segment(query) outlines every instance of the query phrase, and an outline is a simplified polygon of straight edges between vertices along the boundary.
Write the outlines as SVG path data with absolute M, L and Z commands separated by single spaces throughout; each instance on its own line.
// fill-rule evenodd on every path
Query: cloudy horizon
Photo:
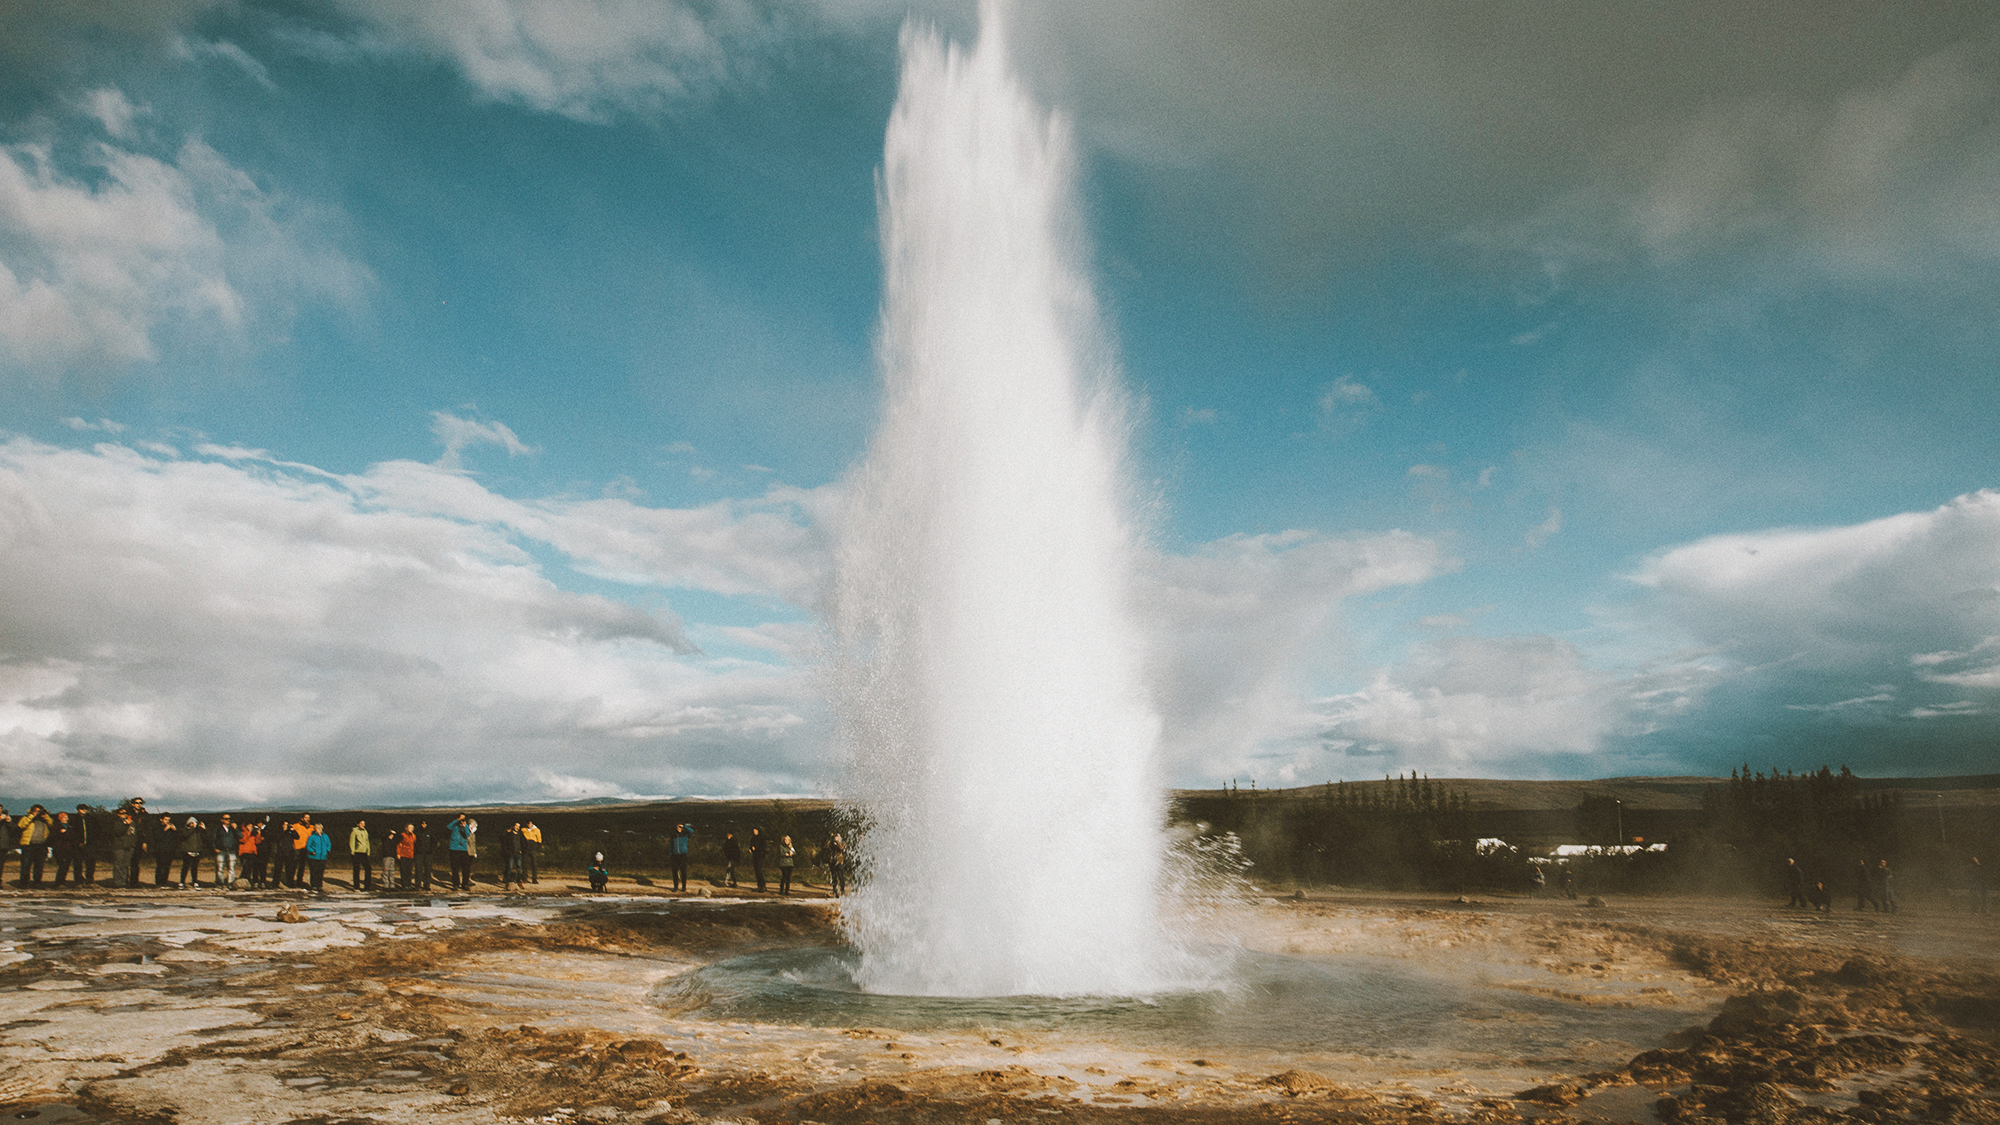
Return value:
M 1016 66 L 1075 134 L 1098 292 L 1134 403 L 1131 470 L 1145 534 L 1132 590 L 1163 728 L 1162 781 L 1276 787 L 1421 770 L 1435 777 L 1575 778 L 1850 766 L 1866 776 L 1988 773 L 2000 727 L 2000 378 L 2000 20 L 1979 5 L 1794 7 L 1680 3 L 1628 20 L 1588 5 L 1156 5 L 1017 2 L 1004 9 Z M 638 3 L 117 2 L 60 8 L 0 1 L 0 801 L 157 797 L 173 805 L 373 804 L 824 792 L 833 781 L 818 624 L 841 488 L 876 424 L 876 175 L 906 17 L 974 36 L 972 3 Z

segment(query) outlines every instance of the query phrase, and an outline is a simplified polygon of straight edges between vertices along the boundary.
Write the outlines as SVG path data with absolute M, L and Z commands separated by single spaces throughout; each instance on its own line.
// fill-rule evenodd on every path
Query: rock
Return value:
M 1584 1090 L 1580 1085 L 1573 1083 L 1553 1083 L 1521 1091 L 1513 1095 L 1515 1099 L 1535 1102 L 1546 1105 L 1564 1107 L 1574 1104 L 1584 1096 Z
M 1343 1089 L 1340 1085 L 1327 1077 L 1313 1072 L 1291 1069 L 1262 1079 L 1260 1084 L 1278 1087 L 1286 1096 L 1296 1097 L 1309 1094 L 1330 1092 Z
M 1593 908 L 1602 908 L 1607 906 L 1606 902 L 1600 896 L 1592 896 L 1586 901 L 1586 906 Z
M 450 1096 L 459 1097 L 469 1094 L 470 1088 L 468 1083 L 464 1081 L 458 1081 L 453 1083 L 447 1088 L 447 1092 Z
M 287 903 L 278 910 L 275 921 L 282 923 L 303 923 L 309 920 L 306 915 L 294 903 Z

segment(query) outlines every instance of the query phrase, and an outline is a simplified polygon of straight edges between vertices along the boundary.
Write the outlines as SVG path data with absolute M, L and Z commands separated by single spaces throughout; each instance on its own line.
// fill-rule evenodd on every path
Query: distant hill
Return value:
M 1588 797 L 1606 797 L 1623 802 L 1628 809 L 1644 811 L 1691 811 L 1700 809 L 1703 793 L 1709 786 L 1728 783 L 1728 777 L 1677 776 L 1538 781 L 1431 777 L 1430 783 L 1464 795 L 1475 811 L 1545 811 L 1573 809 Z M 2000 774 L 1926 778 L 1858 778 L 1861 789 L 1872 792 L 1892 790 L 1904 792 L 1906 804 L 1941 805 L 1947 808 L 2000 806 Z M 1287 789 L 1254 791 L 1260 796 L 1311 796 L 1324 790 L 1324 784 Z M 1225 790 L 1176 790 L 1176 799 L 1224 797 Z M 1382 781 L 1349 781 L 1347 786 L 1382 786 Z M 1253 791 L 1241 788 L 1235 795 L 1248 798 Z

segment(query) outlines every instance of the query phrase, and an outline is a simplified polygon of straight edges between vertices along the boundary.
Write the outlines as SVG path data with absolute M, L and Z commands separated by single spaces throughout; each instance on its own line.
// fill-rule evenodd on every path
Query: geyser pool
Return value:
M 859 957 L 852 978 L 868 991 L 914 995 L 1151 994 L 1194 977 L 1159 921 L 1165 808 L 1153 757 L 1160 725 L 1143 681 L 1140 633 L 1128 619 L 1127 586 L 1135 546 L 1123 494 L 1121 394 L 1083 264 L 1064 123 L 1039 109 L 1009 73 L 995 8 L 983 4 L 978 46 L 966 52 L 926 32 L 905 28 L 902 82 L 886 135 L 879 201 L 885 289 L 879 348 L 884 381 L 883 419 L 866 458 L 850 479 L 835 548 L 833 699 L 850 766 L 844 793 L 866 817 L 862 878 L 842 912 Z
M 1680 1007 L 1612 1002 L 1584 1003 L 1543 992 L 1509 988 L 1406 959 L 1354 956 L 1314 958 L 1218 947 L 1204 951 L 1221 969 L 1212 988 L 1166 993 L 1153 998 L 1016 996 L 982 997 L 893 996 L 863 991 L 854 978 L 861 958 L 852 950 L 811 946 L 758 952 L 711 964 L 663 982 L 653 999 L 678 1015 L 717 1022 L 891 1029 L 900 1032 L 1046 1033 L 1171 1054 L 1247 1050 L 1272 1059 L 1329 1054 L 1393 1059 L 1450 1058 L 1457 1067 L 1572 1053 L 1580 1042 L 1650 1045 L 1698 1014 Z

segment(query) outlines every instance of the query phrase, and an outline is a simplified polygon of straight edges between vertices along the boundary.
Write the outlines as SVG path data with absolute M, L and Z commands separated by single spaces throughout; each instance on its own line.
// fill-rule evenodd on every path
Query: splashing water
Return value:
M 860 954 L 855 980 L 869 992 L 951 996 L 1143 994 L 1174 986 L 1186 973 L 1159 920 L 1165 815 L 1153 758 L 1160 725 L 1141 678 L 1141 641 L 1125 609 L 1134 538 L 1120 501 L 1124 424 L 1117 384 L 1081 260 L 1065 123 L 1038 109 L 1009 73 L 993 7 L 986 5 L 975 50 L 947 46 L 933 33 L 904 31 L 902 82 L 887 134 L 879 197 L 886 294 L 879 347 L 885 380 L 884 418 L 866 460 L 855 472 L 835 552 L 836 711 L 851 770 L 846 792 L 866 818 L 862 885 L 844 904 L 845 925 Z

